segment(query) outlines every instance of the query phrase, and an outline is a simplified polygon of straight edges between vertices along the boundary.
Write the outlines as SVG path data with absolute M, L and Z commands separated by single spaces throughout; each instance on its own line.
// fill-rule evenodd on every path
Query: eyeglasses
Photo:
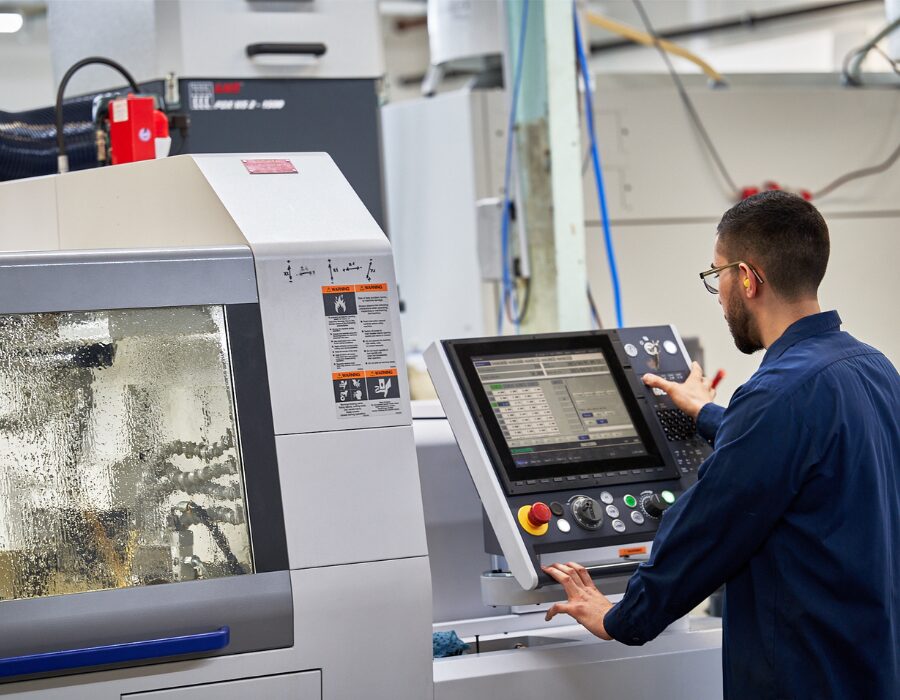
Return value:
M 744 264 L 750 269 L 759 284 L 764 284 L 764 281 L 756 270 L 749 264 L 743 261 L 737 261 L 718 267 L 713 267 L 706 271 L 700 273 L 699 275 L 709 293 L 715 294 L 719 294 L 719 273 L 724 270 Z

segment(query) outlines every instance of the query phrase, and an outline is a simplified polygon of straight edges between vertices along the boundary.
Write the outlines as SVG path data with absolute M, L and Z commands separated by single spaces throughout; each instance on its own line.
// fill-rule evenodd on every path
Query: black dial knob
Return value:
M 644 511 L 651 517 L 659 519 L 664 511 L 671 505 L 663 499 L 658 493 L 654 493 L 642 501 Z
M 602 526 L 603 520 L 603 509 L 601 504 L 596 500 L 587 496 L 576 496 L 570 501 L 570 505 L 575 522 L 584 529 L 591 530 L 597 530 Z

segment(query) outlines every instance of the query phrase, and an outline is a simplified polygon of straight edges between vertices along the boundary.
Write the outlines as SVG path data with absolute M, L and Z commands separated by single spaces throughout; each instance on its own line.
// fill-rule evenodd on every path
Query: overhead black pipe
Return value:
M 697 36 L 721 31 L 739 29 L 747 29 L 769 23 L 801 17 L 860 5 L 876 3 L 883 4 L 882 0 L 842 0 L 824 5 L 806 7 L 768 13 L 758 13 L 748 12 L 739 17 L 677 28 L 658 32 L 658 38 L 663 39 L 674 39 Z M 590 53 L 594 54 L 636 45 L 631 40 L 624 39 L 610 41 L 594 42 L 590 43 Z

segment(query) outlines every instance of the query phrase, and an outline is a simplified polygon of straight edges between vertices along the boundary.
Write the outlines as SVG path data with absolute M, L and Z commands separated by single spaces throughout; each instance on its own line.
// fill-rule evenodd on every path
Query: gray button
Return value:
M 645 519 L 642 513 L 638 511 L 631 511 L 631 518 L 635 523 L 639 525 L 644 523 Z
M 614 530 L 620 533 L 626 531 L 626 526 L 624 522 L 618 519 L 612 520 L 612 526 Z
M 676 344 L 671 340 L 667 340 L 663 342 L 663 347 L 666 352 L 673 355 L 676 354 L 678 349 Z
M 607 513 L 610 518 L 619 518 L 619 511 L 615 505 L 609 505 L 605 508 Z
M 624 346 L 624 350 L 628 356 L 632 357 L 636 357 L 638 353 L 638 349 L 632 344 L 629 343 Z
M 605 504 L 612 504 L 614 500 L 612 494 L 607 491 L 603 491 L 600 495 L 600 500 Z

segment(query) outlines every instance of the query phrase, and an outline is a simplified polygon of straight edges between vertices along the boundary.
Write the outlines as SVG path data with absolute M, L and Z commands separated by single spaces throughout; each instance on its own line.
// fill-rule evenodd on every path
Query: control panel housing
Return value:
M 682 413 L 665 393 L 644 386 L 641 377 L 649 371 L 674 381 L 685 381 L 691 361 L 677 332 L 671 325 L 573 333 L 451 340 L 433 344 L 426 354 L 428 368 L 486 511 L 485 550 L 505 557 L 514 576 L 525 589 L 548 582 L 539 569 L 540 555 L 652 540 L 666 509 L 696 480 L 696 471 L 711 450 L 689 417 Z

